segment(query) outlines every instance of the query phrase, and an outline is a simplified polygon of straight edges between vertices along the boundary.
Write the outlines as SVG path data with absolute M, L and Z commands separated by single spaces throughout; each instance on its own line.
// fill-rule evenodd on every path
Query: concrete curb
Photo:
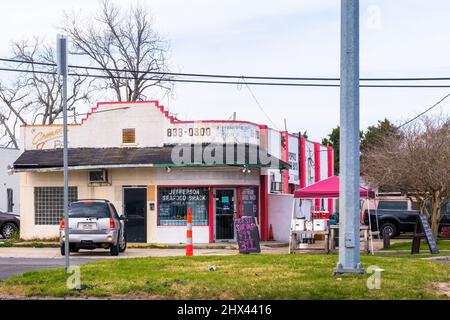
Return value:
M 5 241 L 0 243 L 0 248 L 5 247 L 30 248 L 59 248 L 60 244 L 57 242 L 42 242 L 38 241 L 28 242 L 13 242 Z M 148 243 L 136 244 L 128 244 L 127 248 L 136 249 L 185 249 L 185 244 L 154 244 Z M 218 249 L 237 250 L 238 248 L 237 243 L 214 243 L 212 244 L 194 244 L 194 249 Z M 272 242 L 274 243 L 263 242 L 261 244 L 261 248 L 281 248 L 288 247 L 288 243 L 280 242 Z

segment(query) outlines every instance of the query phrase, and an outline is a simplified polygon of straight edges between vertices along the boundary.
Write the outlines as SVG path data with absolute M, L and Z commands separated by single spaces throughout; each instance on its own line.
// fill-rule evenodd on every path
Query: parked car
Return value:
M 20 228 L 20 219 L 19 214 L 12 213 L 0 211 L 0 233 L 4 239 L 9 239 L 15 234 L 19 232 Z
M 413 232 L 417 221 L 417 217 L 421 213 L 417 210 L 407 210 L 411 208 L 417 209 L 417 205 L 414 202 L 410 207 L 405 199 L 405 201 L 395 200 L 396 201 L 388 200 L 378 201 L 378 208 L 370 210 L 371 226 L 372 231 L 377 231 L 377 226 L 382 236 L 386 229 L 391 239 L 397 237 L 402 233 L 408 233 Z M 446 207 L 443 208 L 443 216 L 440 223 L 439 230 L 440 234 L 444 228 L 450 228 L 450 203 L 448 203 Z M 362 219 L 365 225 L 369 225 L 369 210 L 365 210 Z
M 98 248 L 109 249 L 111 255 L 116 256 L 120 253 L 126 250 L 127 243 L 125 233 L 125 216 L 119 216 L 116 209 L 112 203 L 107 200 L 91 199 L 87 200 L 79 200 L 71 203 L 69 207 L 69 246 L 70 252 L 77 252 L 81 249 L 85 249 L 92 250 Z M 60 236 L 61 254 L 65 255 L 65 222 L 63 217 L 60 226 Z

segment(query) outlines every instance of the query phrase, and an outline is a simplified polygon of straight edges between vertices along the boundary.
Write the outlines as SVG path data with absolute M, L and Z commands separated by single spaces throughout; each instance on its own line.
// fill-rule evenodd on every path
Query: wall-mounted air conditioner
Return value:
M 280 193 L 281 191 L 281 173 L 277 171 L 278 172 L 271 172 L 270 175 L 270 193 Z
M 107 171 L 105 170 L 93 170 L 88 172 L 88 179 L 89 183 L 107 183 L 108 181 Z

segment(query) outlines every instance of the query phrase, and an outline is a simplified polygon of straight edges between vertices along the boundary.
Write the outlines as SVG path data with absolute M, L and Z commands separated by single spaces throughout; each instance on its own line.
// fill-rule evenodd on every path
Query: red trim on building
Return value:
M 69 126 L 78 126 L 82 125 L 89 119 L 91 115 L 95 113 L 101 105 L 118 105 L 122 104 L 131 105 L 154 104 L 164 115 L 170 122 L 172 124 L 179 124 L 202 123 L 228 123 L 247 124 L 256 126 L 260 129 L 267 129 L 268 126 L 247 121 L 237 120 L 192 120 L 186 121 L 176 120 L 171 116 L 170 116 L 168 111 L 164 109 L 164 106 L 160 105 L 158 100 L 150 100 L 148 101 L 122 102 L 97 102 L 95 106 L 90 109 L 89 111 L 81 121 L 80 123 L 74 124 L 69 124 Z M 43 126 L 41 125 L 21 125 L 24 126 Z
M 306 187 L 306 170 L 307 166 L 306 161 L 306 140 L 303 136 L 300 139 L 300 152 L 299 159 L 300 165 L 299 163 L 300 177 L 300 187 L 302 188 Z
M 327 147 L 327 155 L 328 173 L 328 177 L 330 177 L 334 175 L 334 151 L 332 147 Z M 328 211 L 331 213 L 333 213 L 333 199 L 328 199 Z
M 236 191 L 236 213 L 235 218 L 240 218 L 242 215 L 243 210 L 242 197 L 242 188 L 238 188 Z
M 283 142 L 284 140 L 284 144 L 281 145 L 282 149 L 281 160 L 285 161 L 287 164 L 289 161 L 289 149 L 288 151 L 289 133 L 287 132 L 281 132 L 282 140 Z M 282 188 L 283 193 L 288 194 L 289 192 L 289 170 L 283 170 L 282 174 L 283 176 L 283 185 L 284 183 L 283 190 Z
M 213 243 L 214 241 L 214 203 L 215 199 L 212 186 L 209 189 L 209 234 L 209 243 Z
M 261 204 L 259 212 L 260 216 L 260 232 L 261 240 L 263 241 L 267 241 L 268 237 L 268 191 L 269 191 L 268 187 L 269 179 L 268 175 L 261 175 L 260 178 L 260 197 L 261 201 L 260 202 Z
M 321 179 L 321 144 L 316 142 L 314 144 L 314 173 L 315 171 L 314 177 L 315 182 L 319 182 Z M 315 206 L 316 210 L 321 208 L 321 200 L 319 199 L 315 199 Z

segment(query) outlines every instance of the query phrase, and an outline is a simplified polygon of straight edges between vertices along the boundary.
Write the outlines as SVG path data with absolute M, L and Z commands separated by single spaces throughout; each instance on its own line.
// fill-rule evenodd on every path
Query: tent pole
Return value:
M 373 256 L 374 254 L 373 238 L 372 234 L 371 217 L 370 208 L 369 193 L 368 193 L 366 198 L 367 204 L 369 227 L 369 234 L 371 245 L 371 252 Z

